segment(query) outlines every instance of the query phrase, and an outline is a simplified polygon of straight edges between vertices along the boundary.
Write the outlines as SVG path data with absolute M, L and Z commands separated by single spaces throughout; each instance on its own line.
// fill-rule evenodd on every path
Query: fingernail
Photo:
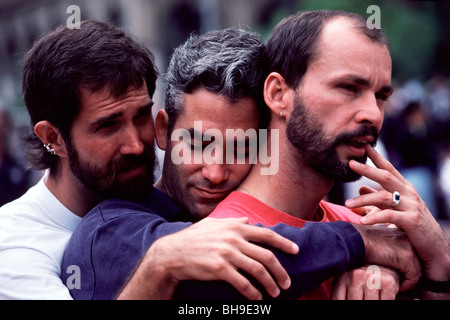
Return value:
M 291 280 L 289 277 L 284 283 L 282 287 L 284 290 L 288 289 L 291 285 Z
M 361 217 L 360 221 L 362 224 L 367 223 L 367 218 L 365 217 Z
M 277 297 L 280 293 L 280 289 L 279 288 L 275 288 L 277 289 L 273 292 L 273 297 Z
M 358 167 L 362 166 L 361 165 L 361 163 L 355 160 L 349 160 L 351 161 L 353 166 Z
M 350 199 L 348 199 L 347 201 L 346 199 L 345 205 L 348 207 L 352 207 L 354 204 L 354 200 Z
M 299 246 L 297 244 L 293 243 L 292 246 L 292 250 L 294 254 L 299 252 Z

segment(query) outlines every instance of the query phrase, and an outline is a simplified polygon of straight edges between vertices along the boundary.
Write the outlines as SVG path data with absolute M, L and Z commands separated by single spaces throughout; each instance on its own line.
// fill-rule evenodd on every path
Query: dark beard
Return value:
M 68 147 L 69 165 L 74 175 L 90 190 L 99 196 L 103 200 L 114 198 L 118 198 L 133 201 L 140 201 L 148 197 L 153 189 L 154 175 L 154 169 L 157 164 L 157 160 L 155 156 L 155 150 L 149 146 L 144 146 L 144 152 L 140 155 L 127 155 L 114 162 L 109 162 L 105 168 L 91 165 L 89 162 L 84 162 L 80 161 L 78 153 L 71 143 L 68 143 Z M 139 167 L 144 164 L 146 168 L 145 173 L 122 182 L 117 180 L 117 175 L 121 172 L 134 169 Z
M 330 180 L 342 182 L 349 182 L 358 180 L 361 176 L 350 169 L 348 161 L 344 162 L 339 158 L 336 148 L 349 139 L 356 137 L 370 135 L 374 136 L 375 142 L 378 137 L 378 132 L 376 128 L 372 126 L 362 125 L 356 130 L 352 132 L 344 132 L 339 135 L 333 140 L 326 139 L 325 134 L 319 120 L 315 118 L 309 111 L 308 107 L 304 105 L 303 101 L 296 95 L 294 99 L 294 110 L 287 124 L 286 134 L 290 142 L 297 150 L 306 164 Z M 362 163 L 366 162 L 367 156 L 361 157 L 353 157 L 353 159 Z

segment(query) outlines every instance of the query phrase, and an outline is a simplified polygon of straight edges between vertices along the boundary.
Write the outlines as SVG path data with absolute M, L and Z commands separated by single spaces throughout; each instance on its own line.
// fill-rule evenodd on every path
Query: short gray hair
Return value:
M 192 92 L 201 87 L 213 93 L 222 95 L 231 102 L 235 102 L 244 97 L 249 97 L 255 99 L 259 108 L 261 125 L 266 125 L 268 110 L 264 102 L 262 91 L 266 73 L 265 68 L 267 64 L 265 43 L 261 36 L 253 32 L 235 28 L 227 28 L 227 29 L 211 31 L 199 36 L 194 34 L 183 44 L 176 48 L 171 58 L 165 78 L 165 109 L 169 116 L 168 135 L 172 131 L 175 121 L 183 109 L 183 94 Z

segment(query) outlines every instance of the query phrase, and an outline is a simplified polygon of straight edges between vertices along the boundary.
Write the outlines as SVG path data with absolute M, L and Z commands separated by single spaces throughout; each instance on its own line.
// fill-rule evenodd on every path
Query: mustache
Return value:
M 351 132 L 344 132 L 340 134 L 336 137 L 334 145 L 336 146 L 342 143 L 344 143 L 348 140 L 359 137 L 364 136 L 374 136 L 374 140 L 369 144 L 373 147 L 375 147 L 379 136 L 379 133 L 376 127 L 366 125 L 362 125 L 357 129 Z
M 201 180 L 197 180 L 191 184 L 196 187 L 207 190 L 216 191 L 220 191 L 229 190 L 229 191 L 233 190 L 238 186 L 234 187 L 227 181 L 223 181 L 217 184 L 212 183 L 208 180 L 204 178 Z
M 155 154 L 154 150 L 148 147 L 145 147 L 143 153 L 139 155 L 126 155 L 115 161 L 110 163 L 107 171 L 110 175 L 106 179 L 112 182 L 114 181 L 116 177 L 119 173 L 135 169 L 143 165 L 152 170 L 155 164 Z
M 149 160 L 148 156 L 143 153 L 142 155 L 128 155 L 124 156 L 117 161 L 113 163 L 111 167 L 112 167 L 113 171 L 119 172 L 131 170 L 135 169 L 148 162 Z

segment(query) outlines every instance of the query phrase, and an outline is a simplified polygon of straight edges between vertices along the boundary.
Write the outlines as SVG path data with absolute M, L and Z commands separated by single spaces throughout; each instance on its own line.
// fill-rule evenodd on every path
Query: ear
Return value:
M 287 85 L 283 76 L 276 72 L 271 72 L 268 76 L 265 81 L 264 86 L 264 98 L 267 105 L 277 117 L 282 118 L 286 116 L 289 111 L 288 108 L 292 100 L 292 94 L 293 90 Z
M 67 153 L 65 143 L 58 129 L 50 121 L 45 120 L 37 123 L 34 128 L 34 131 L 41 141 L 42 141 L 43 145 L 51 144 L 50 147 L 55 150 L 57 156 L 66 157 Z
M 168 116 L 167 112 L 163 109 L 159 110 L 156 116 L 155 123 L 155 130 L 156 140 L 158 147 L 162 150 L 166 150 L 166 147 L 168 139 L 167 133 L 168 131 Z

